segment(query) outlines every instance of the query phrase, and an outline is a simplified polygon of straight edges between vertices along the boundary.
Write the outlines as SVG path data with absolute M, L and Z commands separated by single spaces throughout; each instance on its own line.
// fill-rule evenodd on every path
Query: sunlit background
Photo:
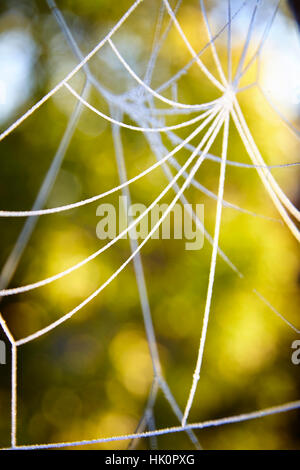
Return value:
M 299 328 L 299 254 L 297 243 L 278 215 L 255 170 L 230 166 L 226 170 L 225 199 L 264 218 L 223 207 L 220 246 L 245 277 L 242 281 L 219 257 L 201 377 L 189 421 L 196 422 L 247 412 L 299 399 L 300 378 L 299 367 L 291 362 L 291 345 L 298 335 L 252 293 L 255 288 L 290 321 Z M 47 335 L 18 349 L 18 444 L 69 441 L 133 433 L 144 411 L 152 381 L 152 368 L 133 267 L 131 263 L 100 295 L 68 321 Z M 206 240 L 201 251 L 186 251 L 184 240 L 150 240 L 141 251 L 151 309 L 164 374 L 182 410 L 186 403 L 196 360 L 206 296 L 212 246 Z M 0 3 L 0 124 L 3 131 L 62 79 L 77 63 L 64 35 L 45 1 L 6 0 Z M 299 31 L 283 0 L 268 37 L 260 53 L 260 69 L 255 61 L 241 82 L 238 98 L 256 142 L 268 165 L 299 162 L 298 140 L 283 120 L 299 128 L 300 78 Z M 1 210 L 26 210 L 31 208 L 76 105 L 76 99 L 66 89 L 62 89 L 0 144 L 1 174 L 0 194 Z M 45 287 L 21 295 L 2 298 L 0 309 L 16 339 L 24 337 L 53 322 L 76 306 L 98 288 L 131 255 L 128 240 L 121 240 L 102 255 L 70 275 Z M 100 248 L 105 243 L 96 238 L 97 202 L 68 212 L 40 217 L 9 285 L 13 287 L 31 283 L 68 268 Z M 119 184 L 110 124 L 84 108 L 46 205 L 52 207 L 75 202 L 103 192 Z M 292 411 L 263 419 L 198 431 L 197 436 L 204 449 L 296 449 L 300 447 L 299 412 Z M 87 54 L 131 5 L 132 0 L 56 0 L 83 54 Z M 145 0 L 114 36 L 114 42 L 139 76 L 144 75 L 151 50 L 160 4 L 159 0 Z M 107 45 L 88 62 L 93 73 L 105 88 L 117 95 L 137 85 Z M 151 85 L 155 89 L 171 77 L 191 59 L 189 52 L 173 26 L 160 52 Z M 128 179 L 155 163 L 155 157 L 142 133 L 122 129 Z M 178 100 L 187 103 L 208 102 L 221 95 L 194 64 L 178 83 Z M 178 11 L 178 19 L 195 50 L 200 50 L 208 40 L 198 0 L 184 0 Z M 158 169 L 130 186 L 133 201 L 149 205 L 168 183 L 163 172 Z M 8 446 L 10 437 L 10 364 L 0 366 L 0 446 Z M 235 71 L 241 54 L 253 8 L 249 1 L 232 23 L 232 58 Z M 24 223 L 24 219 L 0 219 L 1 266 L 5 265 Z M 272 173 L 293 203 L 299 206 L 299 172 L 296 166 L 272 169 Z M 246 63 L 256 51 L 267 23 L 274 11 L 275 1 L 261 1 Z M 206 229 L 213 235 L 216 202 L 190 186 L 185 193 L 191 203 L 204 203 Z M 227 1 L 206 1 L 209 20 L 214 34 L 227 22 Z M 197 173 L 197 181 L 217 194 L 219 163 L 207 160 Z M 179 424 L 161 392 L 154 408 L 156 429 Z M 231 122 L 228 159 L 251 164 L 234 126 Z M 158 437 L 158 448 L 187 449 L 193 446 L 184 432 Z M 227 75 L 227 29 L 216 40 L 217 50 Z M 111 111 L 102 97 L 92 88 L 88 101 L 107 114 Z M 209 47 L 201 57 L 211 73 L 218 74 Z M 84 83 L 84 72 L 80 71 L 70 82 L 80 94 Z M 85 447 L 125 449 L 130 442 L 124 441 Z M 222 139 L 218 137 L 210 152 L 220 156 Z M 137 444 L 138 448 L 150 448 L 151 442 L 143 438 Z M 117 205 L 119 193 L 103 200 Z M 167 119 L 167 124 L 182 122 L 181 115 Z M 181 165 L 190 154 L 182 150 L 178 158 Z M 243 3 L 239 0 L 231 0 L 233 12 Z M 163 136 L 165 144 L 170 151 L 174 146 Z M 186 138 L 188 130 L 184 129 L 177 134 Z M 170 202 L 174 194 L 169 193 L 163 202 Z M 164 96 L 173 97 L 168 89 Z M 125 115 L 125 122 L 133 124 Z

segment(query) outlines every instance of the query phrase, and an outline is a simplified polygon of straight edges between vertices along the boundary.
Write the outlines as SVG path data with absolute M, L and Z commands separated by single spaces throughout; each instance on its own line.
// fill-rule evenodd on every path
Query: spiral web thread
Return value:
M 255 60 L 259 64 L 264 45 L 278 9 L 279 3 L 275 4 L 273 13 L 267 22 L 257 50 L 246 64 L 246 57 L 255 27 L 255 22 L 261 1 L 254 2 L 245 41 L 236 72 L 232 74 L 232 23 L 248 2 L 244 1 L 236 11 L 232 11 L 230 0 L 228 0 L 228 17 L 222 29 L 216 34 L 212 33 L 203 0 L 199 1 L 206 27 L 208 43 L 197 53 L 188 40 L 176 16 L 182 0 L 177 1 L 173 8 L 167 0 L 161 2 L 152 49 L 144 77 L 139 77 L 130 66 L 117 48 L 113 40 L 114 35 L 144 0 L 136 0 L 112 29 L 94 48 L 87 56 L 83 56 L 61 12 L 53 0 L 46 0 L 72 51 L 79 61 L 77 66 L 61 81 L 39 101 L 0 135 L 0 141 L 10 134 L 60 89 L 65 88 L 76 98 L 77 102 L 62 139 L 31 210 L 23 211 L 0 211 L 0 217 L 27 217 L 22 230 L 2 270 L 0 280 L 0 297 L 18 294 L 41 287 L 65 276 L 94 259 L 128 233 L 134 233 L 138 223 L 171 188 L 176 193 L 171 203 L 144 240 L 139 245 L 135 237 L 129 237 L 131 254 L 127 259 L 100 287 L 73 309 L 46 327 L 16 341 L 0 313 L 0 323 L 11 346 L 12 358 L 11 387 L 11 449 L 39 449 L 64 447 L 130 440 L 129 448 L 134 448 L 140 438 L 149 438 L 153 449 L 157 446 L 156 437 L 165 434 L 185 431 L 196 448 L 202 448 L 193 430 L 240 422 L 300 408 L 300 400 L 253 412 L 197 423 L 188 423 L 189 414 L 192 407 L 200 375 L 206 339 L 218 254 L 241 280 L 245 277 L 218 245 L 223 205 L 254 216 L 270 218 L 259 214 L 253 213 L 223 199 L 227 165 L 255 169 L 287 228 L 299 242 L 300 236 L 295 220 L 300 221 L 300 213 L 280 187 L 269 170 L 275 167 L 284 168 L 298 163 L 267 166 L 253 138 L 238 101 L 238 93 L 246 88 L 238 88 L 241 80 Z M 44 444 L 21 445 L 17 443 L 17 348 L 49 332 L 70 318 L 97 296 L 132 260 L 133 262 L 147 339 L 153 367 L 153 380 L 145 410 L 136 431 L 131 434 L 71 442 Z M 170 212 L 179 199 L 183 204 L 185 209 L 212 246 L 212 252 L 206 302 L 197 360 L 185 409 L 180 409 L 163 375 L 154 330 L 140 251 Z M 75 265 L 51 277 L 26 285 L 14 288 L 7 288 L 34 229 L 39 216 L 66 211 L 91 203 L 120 190 L 130 204 L 130 184 L 146 175 L 158 167 L 162 168 L 169 182 L 160 194 L 138 218 L 129 220 L 128 226 L 116 237 L 99 250 Z M 75 203 L 43 210 L 84 107 L 110 122 L 120 184 L 106 192 Z M 88 62 L 105 44 L 109 45 L 120 63 L 137 85 L 124 94 L 114 94 L 106 89 L 92 74 Z M 171 28 L 175 28 L 191 55 L 191 60 L 174 76 L 155 90 L 151 86 L 158 54 Z M 201 72 L 220 91 L 220 97 L 212 102 L 189 105 L 177 101 L 177 82 L 187 72 L 193 64 L 197 64 Z M 156 158 L 157 162 L 128 181 L 122 143 L 122 127 L 142 133 Z M 216 201 L 215 227 L 213 237 L 208 233 L 197 215 L 188 203 L 184 190 L 191 185 Z M 180 423 L 176 427 L 156 429 L 154 411 L 157 394 L 160 389 Z M 214 194 L 195 179 L 195 174 L 206 159 L 219 162 L 220 168 L 218 192 Z M 252 163 L 246 164 L 227 159 L 230 129 L 233 122 Z M 297 139 L 300 132 L 272 103 L 263 90 L 258 72 L 256 81 L 249 86 L 257 86 L 270 105 Z M 225 31 L 227 34 L 227 75 L 223 70 L 214 41 Z M 109 106 L 110 114 L 106 114 L 89 103 L 89 95 L 92 87 L 104 98 Z M 299 334 L 299 329 L 273 307 L 255 288 L 253 293 L 292 329 Z M 209 71 L 201 60 L 201 54 L 209 48 L 216 66 L 218 78 Z M 85 75 L 85 82 L 80 94 L 70 85 L 70 81 L 81 69 Z M 186 116 L 197 113 L 194 117 L 172 126 L 166 126 L 163 119 L 169 115 Z M 208 152 L 219 132 L 223 134 L 221 158 Z M 197 128 L 182 140 L 174 131 L 197 123 Z M 187 149 L 192 153 L 181 167 L 175 156 L 181 149 Z M 162 140 L 163 133 L 174 147 L 169 153 Z M 190 142 L 204 130 L 205 132 L 196 145 Z M 123 123 L 124 114 L 128 116 L 134 125 Z M 172 99 L 167 98 L 161 93 L 172 90 Z M 166 15 L 168 19 L 167 27 L 163 30 L 163 20 Z M 177 183 L 180 176 L 185 180 L 181 186 Z M 156 107 L 156 100 L 167 106 Z M 170 167 L 177 171 L 174 177 Z

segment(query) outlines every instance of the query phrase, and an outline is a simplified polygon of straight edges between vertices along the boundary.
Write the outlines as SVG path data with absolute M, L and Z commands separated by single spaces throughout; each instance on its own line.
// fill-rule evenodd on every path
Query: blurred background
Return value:
M 274 307 L 299 328 L 299 254 L 297 243 L 279 217 L 255 170 L 227 166 L 224 199 L 265 218 L 223 207 L 220 246 L 245 277 L 243 282 L 219 257 L 217 265 L 210 319 L 201 377 L 189 421 L 197 422 L 255 410 L 299 399 L 300 378 L 299 367 L 291 362 L 291 344 L 298 336 L 251 291 L 256 288 Z M 152 369 L 132 262 L 104 291 L 71 319 L 47 335 L 18 348 L 18 444 L 80 440 L 134 432 L 143 413 L 152 381 Z M 180 407 L 185 406 L 196 360 L 206 296 L 212 246 L 206 240 L 201 251 L 185 251 L 185 240 L 150 240 L 141 251 L 151 309 L 164 375 Z M 46 1 L 5 0 L 0 5 L 0 127 L 4 130 L 60 81 L 78 62 Z M 246 88 L 237 95 L 256 142 L 267 164 L 272 165 L 296 162 L 300 158 L 297 138 L 269 104 L 275 106 L 295 127 L 299 126 L 300 72 L 298 29 L 286 4 L 283 0 L 261 53 L 259 81 L 270 103 L 257 86 L 250 86 L 257 78 L 257 61 L 250 68 L 239 86 Z M 0 143 L 1 174 L 0 197 L 2 210 L 26 210 L 32 207 L 76 105 L 76 99 L 64 88 Z M 16 339 L 21 338 L 43 328 L 72 309 L 101 285 L 130 255 L 129 240 L 121 240 L 96 259 L 70 275 L 45 287 L 20 295 L 2 298 L 0 309 Z M 10 280 L 10 288 L 30 283 L 67 269 L 107 243 L 96 238 L 97 203 L 59 214 L 40 217 Z M 78 201 L 103 192 L 119 184 L 110 124 L 87 109 L 83 109 L 45 207 L 53 207 Z M 197 436 L 205 449 L 300 449 L 299 412 L 292 411 L 262 419 L 197 431 Z M 57 0 L 57 4 L 84 56 L 94 47 L 131 5 L 132 0 Z M 113 41 L 139 76 L 144 75 L 151 50 L 161 1 L 145 0 L 116 33 Z M 134 88 L 136 84 L 107 45 L 89 61 L 92 73 L 107 90 L 116 95 Z M 173 26 L 159 54 L 151 85 L 154 90 L 181 69 L 192 57 Z M 129 179 L 157 161 L 143 134 L 122 128 L 121 134 Z M 221 96 L 194 64 L 178 83 L 178 99 L 185 103 L 203 103 Z M 183 1 L 178 11 L 178 19 L 195 50 L 200 50 L 208 40 L 198 0 Z M 149 205 L 168 183 L 160 167 L 130 186 L 133 201 Z M 0 446 L 8 446 L 10 435 L 10 366 L 0 365 Z M 232 23 L 232 58 L 235 71 L 242 51 L 253 6 L 249 1 Z M 26 220 L 2 218 L 0 222 L 1 245 L 0 262 L 4 267 Z M 272 173 L 291 200 L 299 207 L 299 172 L 296 166 L 272 169 Z M 246 61 L 250 59 L 274 10 L 275 1 L 261 1 Z M 206 229 L 213 235 L 216 202 L 190 186 L 185 193 L 190 203 L 204 203 Z M 216 194 L 218 186 L 219 163 L 206 160 L 196 175 L 198 181 Z M 206 1 L 209 20 L 214 34 L 227 22 L 227 1 Z M 160 392 L 154 408 L 156 428 L 177 425 L 178 421 Z M 193 446 L 184 432 L 158 437 L 158 449 L 189 449 Z M 251 164 L 232 122 L 231 122 L 228 159 Z M 226 73 L 227 53 L 226 29 L 215 42 Z M 108 104 L 92 87 L 88 101 L 105 113 L 110 113 Z M 211 72 L 217 74 L 210 48 L 200 57 Z M 82 70 L 69 82 L 80 94 L 85 77 Z M 129 443 L 124 441 L 87 447 L 125 449 Z M 166 118 L 167 125 L 181 122 L 186 115 Z M 118 192 L 101 201 L 118 205 Z M 220 156 L 219 136 L 210 151 Z M 181 150 L 177 158 L 182 164 L 190 153 Z M 150 442 L 144 438 L 137 447 L 149 449 Z M 163 135 L 163 143 L 170 151 L 174 145 Z M 236 11 L 243 2 L 232 0 L 232 10 Z M 174 193 L 169 192 L 162 202 L 171 202 Z M 191 128 L 175 132 L 185 138 Z M 124 122 L 137 125 L 125 115 Z M 164 28 L 168 23 L 167 13 L 163 20 Z M 168 89 L 164 96 L 173 97 Z

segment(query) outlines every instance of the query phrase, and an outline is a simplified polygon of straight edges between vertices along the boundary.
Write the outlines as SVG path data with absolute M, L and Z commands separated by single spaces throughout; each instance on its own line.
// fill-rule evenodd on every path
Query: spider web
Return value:
M 300 132 L 277 108 L 267 95 L 260 82 L 259 65 L 264 46 L 278 10 L 278 4 L 274 5 L 272 14 L 267 21 L 256 51 L 249 59 L 249 48 L 254 35 L 256 19 L 260 8 L 260 1 L 253 2 L 252 12 L 238 66 L 234 74 L 232 63 L 232 24 L 246 5 L 245 0 L 235 12 L 229 0 L 227 4 L 228 17 L 218 34 L 212 32 L 203 0 L 199 4 L 205 23 L 208 42 L 200 51 L 195 51 L 185 34 L 177 18 L 177 13 L 181 5 L 180 0 L 172 8 L 168 0 L 161 1 L 152 48 L 144 76 L 140 77 L 128 63 L 114 42 L 114 36 L 132 14 L 145 0 L 136 0 L 105 37 L 84 57 L 61 12 L 53 0 L 48 0 L 48 5 L 79 64 L 48 93 L 0 135 L 1 142 L 63 87 L 76 99 L 77 104 L 70 118 L 65 132 L 31 210 L 10 211 L 0 210 L 0 217 L 27 217 L 19 236 L 1 272 L 0 297 L 21 294 L 49 284 L 73 272 L 99 256 L 129 233 L 134 234 L 138 224 L 169 191 L 173 190 L 175 194 L 172 201 L 144 240 L 139 245 L 135 237 L 129 237 L 131 254 L 121 266 L 100 286 L 77 306 L 54 322 L 30 335 L 16 340 L 0 314 L 0 323 L 11 345 L 12 357 L 11 390 L 11 449 L 42 449 L 131 440 L 130 448 L 136 446 L 139 439 L 149 437 L 153 448 L 157 446 L 156 438 L 160 435 L 184 431 L 197 449 L 202 448 L 193 430 L 240 422 L 300 408 L 300 400 L 253 412 L 197 423 L 188 422 L 200 377 L 209 321 L 218 255 L 241 280 L 245 276 L 219 246 L 219 239 L 223 206 L 258 217 L 269 217 L 254 213 L 225 200 L 223 196 L 227 166 L 234 166 L 256 170 L 268 195 L 271 199 L 287 229 L 299 242 L 300 236 L 295 220 L 300 221 L 300 213 L 281 188 L 271 172 L 271 168 L 295 166 L 299 163 L 272 165 L 266 164 L 252 135 L 239 103 L 238 94 L 249 87 L 257 87 L 275 112 L 297 139 Z M 133 262 L 143 318 L 153 369 L 153 379 L 144 413 L 135 432 L 131 434 L 69 442 L 25 445 L 17 443 L 17 358 L 20 347 L 48 333 L 72 317 L 103 291 L 126 267 L 131 261 Z M 212 246 L 212 251 L 204 315 L 195 368 L 185 408 L 180 409 L 162 371 L 145 279 L 141 254 L 141 250 L 170 213 L 177 201 L 181 202 L 198 229 Z M 38 217 L 63 212 L 92 203 L 118 191 L 131 203 L 130 185 L 158 168 L 162 169 L 169 183 L 141 216 L 130 220 L 127 227 L 103 247 L 78 263 L 50 277 L 18 287 L 8 288 L 10 282 L 36 225 Z M 50 208 L 44 208 L 84 107 L 110 123 L 120 184 L 105 192 L 71 204 Z M 107 90 L 94 75 L 88 61 L 107 45 L 135 85 L 123 94 L 115 94 Z M 159 53 L 171 29 L 175 30 L 191 56 L 190 61 L 175 75 L 156 89 L 152 87 L 153 76 L 156 72 Z M 127 177 L 122 138 L 122 128 L 142 133 L 157 161 L 145 170 L 131 179 Z M 219 98 L 206 103 L 186 104 L 177 99 L 180 78 L 188 73 L 192 66 L 196 66 L 218 92 Z M 214 233 L 210 235 L 197 215 L 188 203 L 186 188 L 192 186 L 216 201 L 216 211 Z M 156 429 L 154 411 L 158 391 L 162 392 L 179 422 L 177 427 Z M 216 161 L 220 167 L 217 195 L 198 182 L 195 176 L 204 160 Z M 252 163 L 232 162 L 228 157 L 228 150 L 232 125 L 234 125 Z M 227 72 L 225 72 L 216 47 L 217 39 L 225 32 L 227 36 Z M 300 330 L 280 313 L 257 289 L 252 292 L 275 314 L 298 334 Z M 109 115 L 94 106 L 88 101 L 92 88 L 97 91 L 109 106 Z M 240 83 L 254 62 L 258 63 L 256 82 L 241 88 Z M 69 81 L 80 71 L 84 72 L 85 82 L 79 93 Z M 217 74 L 212 73 L 200 58 L 206 50 L 210 50 Z M 209 152 L 218 135 L 222 135 L 221 157 Z M 184 139 L 174 131 L 195 125 L 195 129 Z M 189 150 L 189 158 L 181 165 L 176 158 L 181 149 Z M 184 120 L 174 125 L 166 125 L 167 116 L 178 117 Z M 163 134 L 173 147 L 168 151 Z M 161 93 L 171 91 L 171 99 Z M 125 115 L 135 124 L 125 123 Z M 164 28 L 165 17 L 168 23 Z M 191 143 L 195 138 L 198 143 Z

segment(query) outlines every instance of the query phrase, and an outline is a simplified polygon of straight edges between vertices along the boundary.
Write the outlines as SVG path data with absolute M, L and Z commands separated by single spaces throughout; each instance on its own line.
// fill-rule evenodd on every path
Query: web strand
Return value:
M 225 119 L 224 128 L 222 150 L 222 161 L 220 171 L 219 186 L 217 203 L 216 216 L 215 229 L 212 254 L 209 276 L 208 288 L 204 315 L 199 350 L 196 367 L 193 376 L 193 381 L 182 421 L 182 425 L 185 426 L 192 406 L 198 382 L 200 379 L 200 374 L 205 344 L 209 318 L 214 283 L 218 248 L 219 244 L 219 238 L 221 222 L 222 208 L 222 203 L 224 190 L 227 150 L 229 134 L 229 111 L 228 111 Z
M 239 423 L 251 420 L 262 418 L 276 414 L 299 409 L 300 407 L 300 401 L 295 401 L 253 412 L 212 420 L 210 420 L 198 423 L 193 423 L 182 426 L 171 427 L 147 432 L 108 437 L 91 440 L 85 440 L 70 442 L 64 442 L 49 444 L 36 444 L 24 446 L 18 446 L 17 449 L 22 450 L 36 449 L 59 448 L 77 446 L 87 445 L 117 441 L 146 438 L 152 436 L 159 436 L 172 433 L 183 432 L 189 429 L 203 429 L 231 424 Z

